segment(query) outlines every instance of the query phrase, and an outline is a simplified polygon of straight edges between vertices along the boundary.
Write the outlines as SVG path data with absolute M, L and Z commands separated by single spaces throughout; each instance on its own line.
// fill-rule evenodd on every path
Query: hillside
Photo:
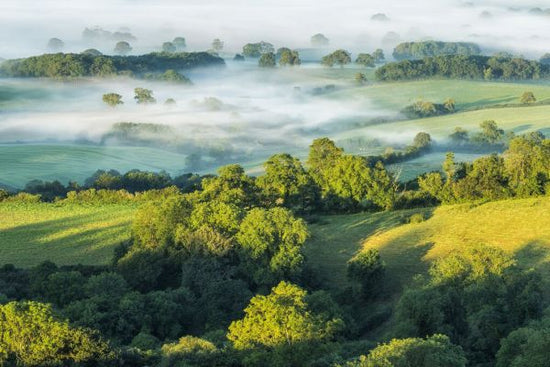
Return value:
M 108 205 L 96 206 L 66 205 L 60 206 L 48 203 L 20 204 L 0 203 L 0 264 L 10 263 L 20 267 L 30 267 L 47 260 L 52 261 L 59 265 L 67 265 L 71 264 L 102 265 L 107 264 L 111 261 L 114 247 L 122 241 L 128 239 L 130 234 L 130 226 L 136 206 L 126 205 Z
M 375 248 L 379 250 L 382 258 L 386 264 L 390 283 L 400 288 L 410 282 L 414 275 L 426 271 L 430 262 L 462 246 L 482 243 L 493 246 L 497 246 L 518 257 L 521 265 L 538 268 L 542 271 L 546 279 L 550 277 L 550 197 L 492 202 L 478 205 L 468 204 L 438 207 L 432 210 L 426 209 L 421 210 L 430 217 L 423 222 L 416 224 L 400 224 L 402 220 L 419 210 L 400 211 L 385 213 L 322 217 L 319 223 L 311 225 L 312 237 L 307 246 L 307 254 L 310 260 L 325 276 L 331 286 L 337 289 L 347 284 L 345 274 L 347 261 L 362 248 Z

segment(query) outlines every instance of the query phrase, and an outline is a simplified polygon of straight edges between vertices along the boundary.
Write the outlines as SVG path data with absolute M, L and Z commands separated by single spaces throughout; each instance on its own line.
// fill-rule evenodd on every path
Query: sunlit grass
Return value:
M 23 204 L 1 203 L 0 208 L 0 264 L 10 263 L 17 266 L 26 267 L 32 266 L 48 260 L 60 265 L 79 264 L 108 264 L 111 260 L 114 246 L 130 237 L 130 226 L 135 210 L 135 205 L 115 205 L 93 206 L 69 205 L 58 206 L 54 204 L 43 203 L 31 204 Z

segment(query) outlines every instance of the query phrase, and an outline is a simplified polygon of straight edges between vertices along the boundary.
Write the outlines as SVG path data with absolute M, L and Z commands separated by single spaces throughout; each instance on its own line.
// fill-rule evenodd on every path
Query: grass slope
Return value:
M 464 246 L 481 243 L 499 247 L 517 257 L 522 265 L 537 268 L 542 271 L 545 279 L 550 279 L 550 197 L 500 201 L 476 205 L 469 204 L 438 207 L 434 209 L 411 210 L 382 213 L 322 217 L 319 223 L 311 225 L 312 236 L 306 246 L 306 253 L 310 261 L 324 276 L 331 288 L 340 289 L 346 285 L 346 262 L 362 249 L 375 248 L 379 250 L 382 258 L 386 263 L 389 283 L 397 291 L 410 282 L 415 274 L 424 273 L 432 261 Z M 401 224 L 401 220 L 420 210 L 431 217 L 425 221 L 417 224 Z
M 20 267 L 28 267 L 36 265 L 46 260 L 52 261 L 59 265 L 80 264 L 96 265 L 109 263 L 112 258 L 113 248 L 122 241 L 128 239 L 130 235 L 130 226 L 135 210 L 135 205 L 116 205 L 94 206 L 68 205 L 60 206 L 46 203 L 26 204 L 0 203 L 0 265 L 10 263 Z

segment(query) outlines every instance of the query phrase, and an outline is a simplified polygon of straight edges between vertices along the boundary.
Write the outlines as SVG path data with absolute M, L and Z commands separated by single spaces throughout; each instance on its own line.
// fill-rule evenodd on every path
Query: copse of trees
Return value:
M 535 80 L 545 78 L 550 75 L 550 66 L 541 63 L 520 58 L 452 55 L 446 56 L 427 57 L 422 60 L 407 60 L 385 64 L 376 70 L 377 79 L 383 81 L 393 81 L 437 78 L 503 80 Z
M 321 61 L 321 64 L 328 67 L 332 67 L 336 64 L 342 67 L 347 64 L 351 63 L 351 58 L 350 54 L 346 51 L 342 49 L 340 49 L 335 51 L 330 54 L 323 57 Z
M 371 54 L 365 53 L 360 53 L 357 57 L 355 61 L 355 63 L 359 64 L 365 67 L 375 67 L 375 59 Z
M 443 115 L 455 112 L 455 100 L 449 98 L 442 103 L 433 103 L 433 102 L 420 99 L 411 105 L 404 108 L 401 112 L 409 118 L 421 118 L 437 116 Z
M 102 101 L 111 107 L 114 107 L 118 105 L 123 104 L 122 97 L 120 94 L 114 93 L 107 93 L 102 96 Z
M 301 64 L 301 61 L 298 52 L 285 47 L 277 49 L 277 57 L 279 60 L 279 65 L 282 66 L 296 66 Z
M 276 65 L 276 58 L 274 53 L 272 52 L 266 52 L 268 53 L 263 53 L 258 60 L 258 66 L 264 68 L 274 68 Z
M 243 50 L 242 55 L 246 57 L 259 58 L 262 54 L 269 53 L 274 53 L 275 49 L 273 45 L 267 42 L 262 41 L 257 43 L 249 43 L 243 46 Z
M 135 88 L 134 91 L 135 95 L 134 98 L 138 104 L 152 104 L 156 103 L 156 99 L 153 97 L 153 93 L 151 90 L 143 88 Z
M 444 203 L 470 202 L 477 200 L 495 200 L 513 197 L 525 197 L 547 194 L 550 181 L 550 141 L 539 134 L 530 135 L 517 137 L 511 140 L 508 149 L 501 156 L 495 154 L 477 159 L 471 163 L 455 163 L 453 154 L 449 153 L 443 165 L 444 177 L 439 173 L 429 173 L 419 178 L 419 184 L 421 189 Z M 487 126 L 493 126 L 489 122 Z
M 0 67 L 0 75 L 8 77 L 46 77 L 57 78 L 74 77 L 95 76 L 104 77 L 130 73 L 138 76 L 148 73 L 157 73 L 172 70 L 190 69 L 195 67 L 224 65 L 223 59 L 205 52 L 195 53 L 154 53 L 138 56 L 113 56 L 86 54 L 47 54 L 3 62 Z
M 398 44 L 394 49 L 392 55 L 397 61 L 406 60 L 422 59 L 426 57 L 442 56 L 447 55 L 460 55 L 464 56 L 481 55 L 481 48 L 476 43 L 458 42 L 422 41 L 424 42 L 406 42 Z

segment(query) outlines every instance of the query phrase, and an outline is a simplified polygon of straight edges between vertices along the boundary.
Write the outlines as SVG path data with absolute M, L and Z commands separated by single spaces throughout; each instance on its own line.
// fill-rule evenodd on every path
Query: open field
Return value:
M 517 257 L 522 266 L 539 268 L 543 273 L 545 280 L 550 278 L 550 197 L 500 201 L 476 205 L 470 204 L 437 207 L 424 209 L 371 214 L 367 213 L 349 215 L 321 217 L 320 222 L 311 226 L 312 236 L 306 247 L 306 254 L 314 266 L 318 268 L 334 289 L 340 289 L 347 284 L 346 275 L 346 262 L 363 248 L 377 248 L 386 264 L 389 280 L 396 290 L 409 283 L 414 275 L 425 272 L 432 261 L 464 246 L 480 243 L 498 247 Z M 416 212 L 422 212 L 430 218 L 418 224 L 401 224 L 403 219 Z
M 124 172 L 133 169 L 138 169 L 156 171 L 165 170 L 172 174 L 183 173 L 185 165 L 185 155 L 169 152 L 159 149 L 144 147 L 123 147 L 93 146 L 70 144 L 1 144 L 0 149 L 0 167 L 2 167 L 2 173 L 0 177 L 0 185 L 16 187 L 22 187 L 29 181 L 34 179 L 49 180 L 57 180 L 66 185 L 70 179 L 81 183 L 98 169 L 114 169 Z
M 130 226 L 135 210 L 135 205 L 105 205 L 101 206 L 59 205 L 44 203 L 26 204 L 0 203 L 0 264 L 10 263 L 20 267 L 27 267 L 36 265 L 46 260 L 52 261 L 59 265 L 80 264 L 94 265 L 107 264 L 111 261 L 113 248 L 122 241 L 128 239 L 130 235 Z

